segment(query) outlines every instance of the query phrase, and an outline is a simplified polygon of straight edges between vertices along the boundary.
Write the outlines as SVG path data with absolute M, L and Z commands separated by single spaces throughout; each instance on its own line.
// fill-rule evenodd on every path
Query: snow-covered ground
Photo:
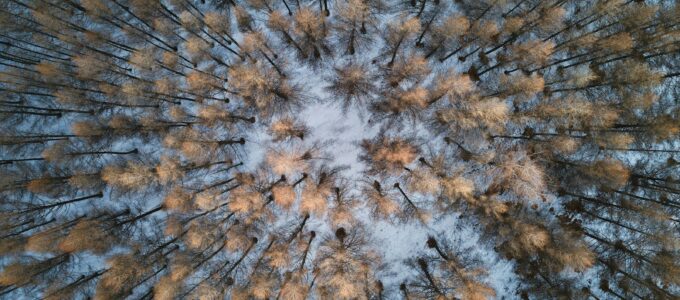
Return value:
M 460 215 L 449 215 L 432 221 L 426 225 L 419 223 L 402 224 L 373 220 L 366 210 L 358 209 L 357 216 L 371 233 L 372 247 L 381 254 L 385 268 L 384 275 L 390 275 L 380 279 L 395 292 L 394 288 L 414 274 L 405 264 L 405 260 L 428 252 L 426 241 L 429 235 L 444 237 L 457 244 L 455 248 L 464 251 L 481 261 L 488 273 L 488 282 L 496 291 L 498 298 L 514 298 L 513 291 L 517 281 L 512 269 L 513 263 L 499 258 L 489 244 L 480 239 L 480 230 Z M 364 139 L 369 139 L 377 134 L 378 128 L 369 124 L 368 116 L 360 115 L 358 108 L 351 108 L 344 113 L 339 102 L 324 90 L 324 77 L 307 70 L 301 78 L 308 87 L 305 91 L 312 101 L 300 114 L 295 116 L 305 123 L 311 130 L 311 134 L 304 139 L 306 144 L 332 142 L 326 149 L 329 160 L 324 163 L 335 166 L 340 165 L 349 167 L 343 174 L 356 183 L 364 178 L 364 164 L 357 159 L 360 152 L 359 142 Z M 262 157 L 269 138 L 265 133 L 257 133 L 258 139 L 247 152 L 251 155 Z M 313 219 L 309 223 L 309 229 L 328 234 L 332 232 L 327 220 Z M 359 196 L 358 190 L 354 194 Z

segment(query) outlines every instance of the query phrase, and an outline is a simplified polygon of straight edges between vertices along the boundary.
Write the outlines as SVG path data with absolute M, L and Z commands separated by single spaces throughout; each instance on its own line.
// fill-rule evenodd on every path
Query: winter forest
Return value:
M 1 0 L 0 13 L 0 299 L 259 299 L 384 299 L 679 299 L 680 289 L 680 4 L 672 0 Z

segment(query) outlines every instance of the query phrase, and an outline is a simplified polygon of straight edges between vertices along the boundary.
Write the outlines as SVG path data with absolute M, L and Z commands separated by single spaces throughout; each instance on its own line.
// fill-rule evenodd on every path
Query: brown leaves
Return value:
M 627 166 L 624 165 L 621 161 L 609 158 L 611 159 L 600 160 L 595 162 L 592 165 L 581 168 L 585 174 L 606 187 L 615 189 L 624 186 L 627 182 L 630 176 L 630 172 Z
M 369 164 L 371 173 L 400 173 L 406 165 L 410 164 L 416 158 L 418 151 L 410 142 L 399 138 L 392 138 L 384 137 L 376 141 L 363 140 L 361 145 L 365 154 L 360 157 Z

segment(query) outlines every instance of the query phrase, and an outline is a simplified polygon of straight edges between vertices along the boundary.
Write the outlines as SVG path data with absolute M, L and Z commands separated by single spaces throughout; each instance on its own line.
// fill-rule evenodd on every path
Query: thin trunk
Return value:
M 63 116 L 62 115 L 61 113 L 47 113 L 33 112 L 18 110 L 0 110 L 0 114 L 19 114 L 32 115 L 50 117 L 55 117 L 59 118 Z
M 422 40 L 427 32 L 428 32 L 431 26 L 431 25 L 438 14 L 439 12 L 439 10 L 435 10 L 435 11 L 430 19 L 426 24 L 425 27 L 419 36 L 415 44 L 417 46 L 422 46 Z M 423 8 L 424 6 L 426 1 L 424 0 L 423 1 Z
M 306 214 L 303 220 L 291 234 L 291 235 L 287 241 L 288 244 L 290 244 L 298 235 L 303 229 L 310 216 L 309 214 Z
M 53 295 L 58 293 L 61 291 L 79 286 L 79 285 L 87 283 L 92 280 L 102 275 L 106 272 L 108 271 L 108 269 L 104 269 L 102 270 L 96 271 L 89 275 L 88 276 L 82 275 L 76 280 L 54 291 L 49 294 L 43 296 L 44 298 L 48 298 Z
M 255 245 L 257 242 L 257 238 L 252 238 L 251 244 L 248 247 L 235 263 L 229 268 L 223 276 L 222 276 L 220 281 L 225 279 L 236 267 L 240 265 L 240 264 L 243 260 L 249 253 Z
M 593 234 L 585 230 L 583 231 L 582 231 L 584 235 L 593 239 L 602 244 L 606 245 L 612 249 L 617 250 L 621 250 L 630 256 L 631 256 L 647 263 L 653 266 L 653 264 L 650 260 L 643 256 L 629 249 L 623 245 L 616 245 L 613 243 L 603 238 Z
M 324 8 L 324 9 L 325 16 L 330 16 L 330 11 L 328 7 L 328 3 L 327 0 L 323 0 Z
M 224 235 L 218 239 L 217 238 L 215 242 L 219 242 L 221 245 L 214 251 L 210 253 L 210 254 L 199 261 L 193 266 L 192 265 L 192 270 L 196 270 L 205 263 L 210 260 L 216 255 L 220 252 L 226 247 L 226 243 L 223 241 Z M 211 245 L 212 246 L 215 244 Z
M 42 107 L 26 105 L 1 104 L 0 105 L 1 106 L 15 108 L 40 110 L 52 112 L 67 113 L 75 113 L 88 114 L 92 114 L 95 112 L 93 111 L 74 110 L 70 109 L 58 109 Z
M 583 210 L 585 211 L 581 212 L 592 217 L 599 220 L 624 228 L 630 231 L 636 232 L 644 235 L 653 237 L 653 235 L 649 233 L 636 229 L 630 226 L 624 224 L 620 222 L 598 215 L 587 210 Z
M 417 207 L 406 194 L 400 186 L 399 183 L 396 183 L 395 182 L 394 187 L 398 189 L 408 203 L 416 212 L 416 213 L 418 212 L 418 208 Z
M 403 41 L 404 37 L 402 35 L 398 41 L 392 53 L 391 58 L 387 65 L 389 67 L 391 67 L 393 64 L 400 46 Z
M 39 211 L 57 207 L 60 207 L 65 205 L 74 203 L 95 198 L 102 198 L 104 193 L 100 192 L 99 193 L 87 196 L 72 199 L 58 202 L 52 204 L 39 206 L 28 209 L 21 212 L 21 213 L 25 213 Z
M 420 17 L 422 14 L 426 5 L 427 0 L 421 0 L 422 2 L 420 3 L 422 3 L 416 16 L 417 18 L 421 18 Z
M 303 271 L 307 256 L 312 242 L 316 235 L 317 234 L 313 231 L 311 232 L 310 233 L 310 237 L 307 244 L 303 254 L 303 256 L 299 270 L 299 272 L 302 272 Z
M 673 153 L 680 153 L 680 150 L 675 150 L 655 149 L 646 149 L 626 148 L 602 148 L 602 150 L 615 151 L 637 152 L 652 152 Z
M 305 180 L 308 176 L 308 174 L 303 172 L 302 177 L 292 184 L 293 187 L 297 186 L 299 184 Z
M 443 62 L 447 60 L 454 55 L 455 55 L 459 52 L 465 48 L 469 45 L 469 43 L 473 42 L 477 39 L 476 38 L 465 42 L 459 46 L 459 47 L 443 57 L 438 60 L 441 62 Z
M 118 226 L 136 222 L 137 221 L 148 216 L 157 212 L 163 209 L 164 208 L 163 204 L 158 206 L 148 211 L 136 216 L 129 219 L 116 224 L 116 226 Z
M 104 155 L 108 154 L 115 155 L 121 155 L 136 154 L 138 153 L 138 149 L 132 149 L 134 150 L 126 151 L 99 151 L 79 152 L 69 153 L 65 155 L 75 156 L 88 155 Z
M 437 252 L 444 260 L 449 261 L 449 257 L 444 253 L 438 244 L 434 246 L 436 247 L 435 248 Z
M 280 76 L 285 77 L 286 77 L 285 75 L 275 62 L 263 51 L 260 50 L 260 51 L 268 62 L 272 65 Z
M 439 295 L 443 295 L 443 294 L 435 282 L 428 269 L 428 267 L 427 263 L 424 259 L 420 259 L 419 258 L 418 263 L 423 273 L 430 284 L 431 288 Z
M 287 11 L 288 11 L 288 15 L 291 16 L 293 15 L 291 10 L 289 6 L 286 1 L 287 0 L 282 0 Z
M 403 283 L 400 285 L 400 289 L 403 294 L 405 300 L 410 300 L 410 298 L 408 294 L 408 289 L 405 283 Z
M 44 222 L 32 225 L 17 232 L 16 232 L 2 236 L 0 239 L 4 239 L 12 236 L 16 236 L 33 229 L 49 224 L 57 220 L 54 218 L 52 218 Z
M 356 30 L 353 25 L 351 32 L 350 33 L 350 38 L 348 44 L 348 51 L 350 55 L 354 55 L 355 53 L 355 45 L 354 47 L 355 34 Z
M 642 280 L 617 267 L 613 265 L 609 264 L 600 258 L 597 258 L 599 262 L 608 267 L 613 269 L 626 277 L 631 279 L 640 285 L 654 291 L 660 292 L 664 294 L 671 299 L 675 299 L 678 297 L 672 294 L 664 289 L 660 288 L 653 283 Z
M 12 164 L 16 162 L 31 161 L 41 161 L 45 159 L 43 158 L 26 158 L 22 159 L 14 159 L 4 160 L 0 160 L 0 165 L 7 164 Z
M 224 185 L 233 181 L 237 178 L 236 177 L 232 177 L 225 180 L 219 181 L 217 182 L 202 188 L 196 190 L 196 193 L 199 193 L 216 187 Z
M 618 190 L 614 190 L 615 193 L 624 195 L 637 199 L 644 201 L 651 202 L 675 208 L 680 208 L 680 204 L 679 202 L 671 201 L 672 200 L 662 201 L 658 200 L 644 197 L 629 193 L 624 191 Z
M 525 2 L 528 0 L 522 0 L 518 2 L 517 3 L 517 4 L 507 12 L 502 15 L 503 18 L 505 18 L 513 12 L 520 6 Z

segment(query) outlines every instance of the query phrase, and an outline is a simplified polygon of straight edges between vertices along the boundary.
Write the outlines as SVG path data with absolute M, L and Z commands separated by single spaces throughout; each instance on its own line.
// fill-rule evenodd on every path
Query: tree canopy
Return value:
M 676 299 L 680 297 L 680 45 L 680 3 L 665 0 L 0 0 L 0 299 L 464 299 Z M 305 123 L 302 112 L 322 103 L 346 115 L 357 114 L 362 130 L 350 141 L 342 141 Z M 392 229 L 406 227 L 425 234 L 414 249 L 386 248 Z M 360 171 L 338 163 L 334 156 L 343 142 L 357 149 Z M 508 281 L 497 282 L 493 262 L 506 262 Z M 434 230 L 432 224 L 457 220 L 443 230 Z

